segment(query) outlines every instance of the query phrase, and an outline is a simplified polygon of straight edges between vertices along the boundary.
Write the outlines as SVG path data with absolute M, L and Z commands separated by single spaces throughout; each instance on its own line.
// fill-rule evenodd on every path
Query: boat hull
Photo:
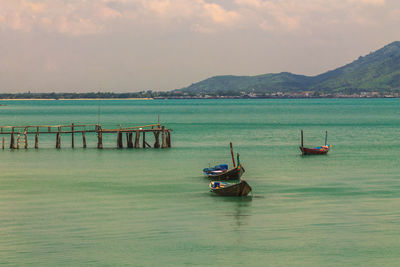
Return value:
M 217 181 L 239 180 L 245 171 L 242 165 L 237 166 L 239 167 L 234 168 L 220 174 L 211 175 L 207 175 L 210 180 Z
M 311 148 L 301 147 L 301 146 L 299 147 L 303 155 L 324 155 L 328 153 L 329 152 L 329 148 L 327 149 L 323 149 Z
M 230 185 L 225 187 L 219 188 L 210 188 L 212 192 L 218 195 L 223 196 L 247 196 L 252 190 L 252 189 L 248 183 L 245 181 L 243 180 L 239 183 Z

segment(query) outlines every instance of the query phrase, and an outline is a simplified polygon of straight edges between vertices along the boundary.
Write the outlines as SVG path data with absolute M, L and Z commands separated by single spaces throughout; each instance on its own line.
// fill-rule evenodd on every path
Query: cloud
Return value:
M 385 4 L 385 0 L 350 0 L 350 2 L 355 3 L 363 4 L 376 5 L 383 5 Z
M 334 24 L 340 21 L 347 23 L 364 24 L 370 21 L 369 14 L 379 7 L 383 7 L 387 4 L 385 0 L 283 0 L 276 1 L 266 0 L 234 0 L 228 8 L 211 0 L 102 0 L 80 1 L 48 0 L 2 0 L 0 4 L 0 29 L 8 28 L 20 31 L 30 31 L 36 27 L 44 29 L 48 31 L 71 35 L 103 34 L 113 30 L 113 26 L 116 21 L 129 25 L 138 25 L 155 24 L 162 25 L 169 30 L 180 27 L 185 27 L 193 31 L 210 32 L 224 31 L 228 29 L 258 29 L 274 32 L 280 31 L 287 32 L 308 29 L 316 23 L 327 25 Z M 319 17 L 322 21 L 315 21 L 314 17 Z

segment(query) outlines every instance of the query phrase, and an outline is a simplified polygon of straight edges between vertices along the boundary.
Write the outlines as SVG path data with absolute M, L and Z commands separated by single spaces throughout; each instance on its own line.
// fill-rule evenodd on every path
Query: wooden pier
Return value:
M 8 147 L 11 149 L 18 149 L 22 148 L 26 149 L 29 147 L 28 136 L 30 135 L 34 135 L 34 147 L 35 149 L 39 148 L 39 135 L 44 134 L 51 134 L 55 135 L 55 147 L 60 150 L 61 146 L 62 135 L 70 135 L 71 141 L 71 147 L 75 148 L 75 135 L 79 133 L 82 137 L 82 147 L 86 149 L 86 133 L 95 133 L 97 136 L 97 149 L 103 149 L 103 134 L 116 134 L 116 148 L 124 148 L 124 133 L 126 138 L 126 148 L 171 148 L 171 134 L 172 130 L 165 127 L 159 124 L 154 124 L 142 126 L 128 127 L 121 127 L 114 129 L 104 129 L 101 125 L 97 124 L 76 125 L 73 123 L 70 125 L 56 125 L 50 126 L 46 125 L 26 126 L 0 126 L 0 133 L 2 136 L 2 149 Z M 153 146 L 146 141 L 146 133 L 154 135 L 154 142 Z M 6 145 L 6 140 L 4 135 L 9 135 L 9 144 Z M 134 141 L 133 136 L 135 136 Z

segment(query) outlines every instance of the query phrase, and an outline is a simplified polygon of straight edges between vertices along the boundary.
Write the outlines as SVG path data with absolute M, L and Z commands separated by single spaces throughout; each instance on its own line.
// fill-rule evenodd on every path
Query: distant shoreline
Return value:
M 195 99 L 199 100 L 203 99 L 203 100 L 207 99 L 211 100 L 222 99 L 220 100 L 227 99 L 376 99 L 381 98 L 392 99 L 390 98 L 396 99 L 400 97 L 394 96 L 340 96 L 320 97 L 322 96 L 316 97 L 290 97 L 280 96 L 258 97 L 246 97 L 226 96 L 221 97 L 166 97 L 144 98 L 77 98 L 65 99 L 47 98 L 49 99 L 41 98 L 31 98 L 33 99 L 28 98 L 8 99 L 6 98 L 0 99 L 0 101 L 83 101 L 88 100 L 86 101 L 109 100 L 119 100 L 117 101 L 126 100 L 188 100 L 190 99 L 195 100 Z
M 78 100 L 154 100 L 154 98 L 78 98 L 64 99 L 66 98 L 60 99 L 53 98 L 51 99 L 39 98 L 35 98 L 29 99 L 31 98 L 10 99 L 12 98 L 8 99 L 7 98 L 5 99 L 0 99 L 0 101 L 31 101 L 29 100 L 38 101 L 55 100 L 59 101 Z

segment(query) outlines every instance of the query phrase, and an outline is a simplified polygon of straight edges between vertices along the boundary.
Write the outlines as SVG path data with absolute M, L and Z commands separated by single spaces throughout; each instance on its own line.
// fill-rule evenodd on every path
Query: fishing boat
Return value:
M 240 156 L 237 152 L 237 161 L 238 165 L 236 167 L 232 145 L 232 143 L 230 143 L 231 154 L 233 163 L 233 167 L 232 169 L 228 169 L 228 165 L 224 164 L 218 165 L 212 168 L 207 168 L 203 169 L 203 173 L 210 179 L 215 181 L 216 180 L 220 181 L 233 180 L 239 180 L 242 175 L 245 171 L 243 167 L 240 162 Z
M 247 196 L 252 190 L 251 186 L 244 180 L 242 180 L 238 183 L 232 183 L 217 181 L 211 181 L 209 185 L 210 190 L 216 194 L 222 196 Z
M 323 146 L 316 147 L 312 148 L 308 148 L 304 147 L 303 138 L 303 130 L 301 130 L 301 146 L 299 147 L 302 153 L 302 155 L 324 155 L 328 153 L 331 147 L 331 145 L 329 144 L 327 144 L 327 132 L 326 130 L 325 141 L 325 145 Z

